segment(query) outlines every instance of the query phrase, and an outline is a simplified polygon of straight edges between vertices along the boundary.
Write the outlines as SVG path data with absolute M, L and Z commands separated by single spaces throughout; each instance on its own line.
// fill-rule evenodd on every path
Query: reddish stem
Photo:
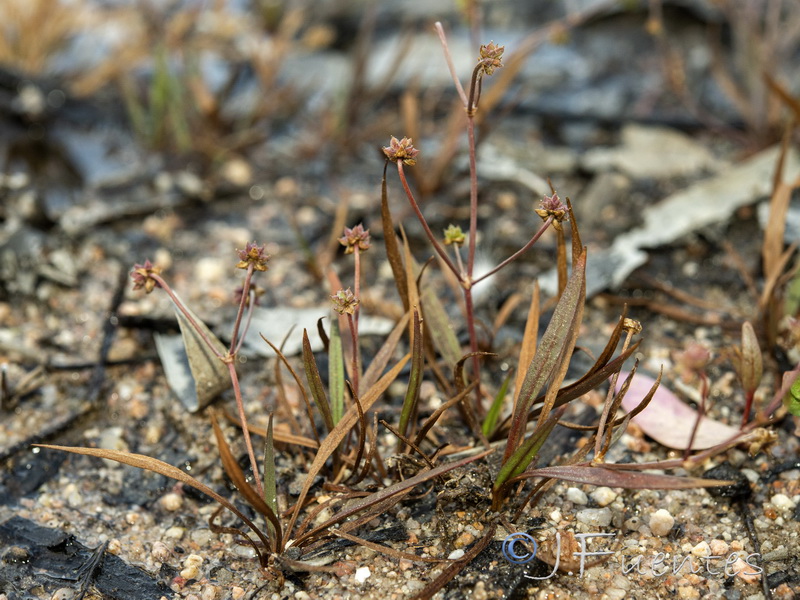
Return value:
M 419 207 L 411 191 L 404 173 L 403 164 L 402 160 L 397 160 L 398 174 L 405 192 L 410 204 L 430 241 L 439 255 L 448 267 L 459 279 L 464 284 L 463 274 L 462 274 L 448 256 L 446 252 L 437 239 L 430 228 Z
M 359 369 L 360 369 L 358 357 L 358 339 L 356 325 L 355 326 L 353 315 L 347 314 L 348 323 L 351 334 L 352 346 L 353 346 L 352 367 L 353 391 L 357 397 L 359 394 Z
M 148 275 L 165 291 L 172 300 L 191 325 L 200 336 L 215 356 L 221 360 L 225 358 L 218 350 L 191 314 L 164 279 L 155 274 Z
M 755 390 L 748 390 L 746 393 L 746 401 L 742 421 L 741 428 L 744 428 L 747 424 L 749 420 L 751 410 L 755 394 Z
M 551 224 L 554 218 L 553 216 L 549 216 L 544 222 L 540 229 L 536 233 L 528 242 L 525 246 L 486 273 L 477 278 L 472 281 L 473 286 L 487 278 L 490 277 L 509 264 L 521 256 L 534 245 Z

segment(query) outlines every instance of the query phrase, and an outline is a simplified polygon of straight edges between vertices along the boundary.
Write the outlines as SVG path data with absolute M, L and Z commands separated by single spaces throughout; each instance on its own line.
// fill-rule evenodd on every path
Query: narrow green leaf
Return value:
M 328 363 L 329 388 L 331 404 L 332 421 L 334 425 L 340 420 L 344 410 L 345 381 L 342 342 L 340 334 L 338 320 L 334 318 L 331 320 L 328 350 Z
M 578 327 L 585 300 L 585 251 L 578 261 L 541 340 L 524 379 L 513 416 L 504 459 L 504 463 L 515 452 L 522 436 L 530 409 L 536 396 L 545 384 L 559 371 L 567 372 L 563 364 L 568 362 L 576 340 Z M 555 393 L 548 407 L 549 392 L 540 419 L 545 418 L 555 400 Z M 553 383 L 559 386 L 561 382 L 554 379 Z
M 304 328 L 303 341 L 303 360 L 306 377 L 308 382 L 312 397 L 321 413 L 326 426 L 329 432 L 333 430 L 334 425 L 330 407 L 314 356 L 306 330 Z
M 789 413 L 796 416 L 800 416 L 800 377 L 797 377 L 792 384 L 788 392 L 783 399 L 783 404 Z M 784 381 L 786 380 L 786 376 L 790 376 L 794 374 L 790 372 L 784 375 Z
M 415 412 L 423 373 L 423 340 L 421 323 L 418 310 L 414 309 L 413 316 L 413 344 L 411 360 L 411 369 L 407 389 L 402 408 L 399 426 L 399 431 L 402 436 L 406 436 L 408 425 Z
M 504 461 L 503 465 L 494 483 L 494 489 L 498 490 L 510 479 L 522 473 L 530 464 L 554 428 L 563 410 L 559 410 L 552 413 L 544 423 L 540 424 L 529 438 L 524 441 L 508 460 Z
M 483 433 L 488 439 L 494 431 L 498 421 L 511 379 L 511 372 L 506 377 L 496 395 L 488 412 L 487 413 L 482 426 Z

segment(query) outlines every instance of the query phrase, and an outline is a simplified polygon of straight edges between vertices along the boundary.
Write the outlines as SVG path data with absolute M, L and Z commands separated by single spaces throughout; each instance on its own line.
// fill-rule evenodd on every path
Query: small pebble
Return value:
M 185 532 L 185 528 L 177 526 L 173 526 L 166 530 L 165 536 L 169 538 L 178 539 L 182 538 Z
M 166 510 L 172 512 L 179 510 L 182 506 L 183 500 L 181 495 L 177 493 L 172 492 L 163 496 L 160 501 L 161 506 Z
M 122 549 L 122 545 L 119 539 L 114 538 L 109 541 L 106 549 L 110 553 L 115 555 L 119 555 Z
M 559 509 L 555 509 L 549 514 L 549 518 L 552 522 L 556 523 L 560 522 L 562 518 L 562 514 L 560 510 Z
M 488 600 L 489 597 L 485 588 L 485 584 L 482 580 L 476 583 L 471 596 L 473 600 Z
M 692 548 L 691 552 L 694 556 L 701 557 L 712 556 L 710 545 L 706 541 L 702 541 Z
M 674 517 L 666 509 L 660 509 L 651 515 L 648 523 L 652 533 L 657 536 L 666 536 L 671 530 L 674 525 L 675 521 Z
M 164 543 L 160 541 L 156 541 L 153 545 L 151 550 L 151 554 L 152 558 L 159 562 L 165 562 L 169 559 L 171 555 L 171 551 L 169 547 Z
M 617 498 L 617 494 L 613 490 L 608 487 L 600 487 L 593 491 L 590 496 L 599 506 L 604 507 L 613 502 Z
M 356 570 L 354 577 L 356 581 L 360 584 L 365 582 L 367 578 L 369 578 L 371 574 L 369 567 L 361 567 Z
M 727 556 L 729 550 L 729 546 L 725 541 L 716 539 L 711 541 L 710 545 L 710 549 L 713 556 Z
M 471 544 L 475 539 L 474 535 L 468 532 L 464 532 L 455 539 L 454 544 L 455 548 L 463 548 Z
M 465 551 L 462 549 L 457 549 L 452 552 L 448 555 L 448 559 L 451 560 L 457 560 L 461 558 L 465 555 Z
M 789 511 L 795 508 L 796 504 L 787 496 L 781 493 L 773 495 L 771 499 L 771 503 L 778 509 L 782 511 Z
M 199 555 L 195 554 L 190 554 L 184 559 L 183 563 L 184 567 L 199 566 L 203 563 L 203 557 Z
M 697 600 L 700 596 L 699 591 L 696 587 L 689 585 L 684 585 L 679 587 L 678 588 L 678 597 L 684 600 Z
M 746 583 L 751 584 L 757 583 L 760 579 L 761 576 L 759 572 L 749 564 L 742 558 L 739 558 L 730 568 L 731 572 L 736 573 L 736 576 Z
M 245 590 L 242 588 L 237 586 L 233 586 L 231 589 L 231 596 L 232 600 L 240 600 L 245 594 Z
M 576 517 L 578 521 L 592 527 L 604 527 L 610 525 L 612 518 L 612 513 L 610 509 L 606 508 L 600 508 L 596 509 L 591 508 L 578 511 Z
M 201 599 L 204 600 L 215 600 L 218 595 L 218 590 L 216 586 L 210 584 L 204 586 L 202 590 Z
M 580 489 L 576 487 L 571 487 L 567 489 L 566 496 L 567 499 L 575 504 L 580 505 L 584 505 L 588 503 L 588 496 Z

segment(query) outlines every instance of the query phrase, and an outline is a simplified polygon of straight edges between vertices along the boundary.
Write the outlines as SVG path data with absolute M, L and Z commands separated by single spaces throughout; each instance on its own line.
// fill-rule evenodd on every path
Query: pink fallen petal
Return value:
M 697 411 L 682 401 L 666 387 L 662 381 L 650 403 L 633 421 L 649 436 L 666 447 L 683 450 L 687 448 L 693 427 L 698 415 Z M 698 428 L 692 447 L 693 450 L 704 450 L 722 443 L 732 438 L 739 430 L 704 416 Z M 651 388 L 655 380 L 645 375 L 637 373 L 633 378 L 629 389 L 622 402 L 622 407 L 629 412 L 635 408 Z M 620 372 L 616 388 L 618 391 L 629 372 Z

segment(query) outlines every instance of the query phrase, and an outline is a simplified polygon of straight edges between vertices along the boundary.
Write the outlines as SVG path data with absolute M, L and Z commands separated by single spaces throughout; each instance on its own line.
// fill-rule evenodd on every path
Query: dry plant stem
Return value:
M 353 391 L 357 396 L 359 392 L 359 372 L 358 349 L 358 344 L 357 323 L 356 323 L 353 315 L 347 314 L 348 324 L 351 334 L 351 339 L 353 348 L 352 363 L 352 367 Z
M 253 266 L 249 265 L 247 271 L 242 296 L 231 340 L 231 352 L 226 356 L 220 355 L 203 330 L 163 278 L 156 274 L 149 275 L 169 296 L 215 356 L 224 362 L 228 368 L 236 400 L 238 415 L 242 425 L 241 428 L 258 493 L 263 498 L 264 493 L 260 475 L 249 432 L 238 377 L 235 366 L 238 330 L 241 323 L 246 301 L 249 295 L 250 282 L 252 278 Z
M 598 464 L 604 462 L 604 458 L 605 452 L 604 447 L 606 438 L 605 431 L 610 409 L 613 403 L 614 391 L 616 387 L 619 375 L 619 370 L 613 374 L 604 408 L 598 427 L 595 442 L 595 455 L 592 464 Z M 630 343 L 634 331 L 628 329 L 621 353 L 626 351 Z
M 442 24 L 437 21 L 434 26 L 440 40 L 447 65 L 455 84 L 458 93 L 465 107 L 468 103 L 468 99 L 462 86 L 456 74 L 455 68 L 449 48 L 446 39 Z
M 701 372 L 699 375 L 701 382 L 701 390 L 700 388 L 701 398 L 698 408 L 698 414 L 692 429 L 687 447 L 684 451 L 684 460 L 688 460 L 696 435 L 699 425 L 705 414 L 706 410 L 706 403 L 709 390 L 708 379 L 705 373 Z

